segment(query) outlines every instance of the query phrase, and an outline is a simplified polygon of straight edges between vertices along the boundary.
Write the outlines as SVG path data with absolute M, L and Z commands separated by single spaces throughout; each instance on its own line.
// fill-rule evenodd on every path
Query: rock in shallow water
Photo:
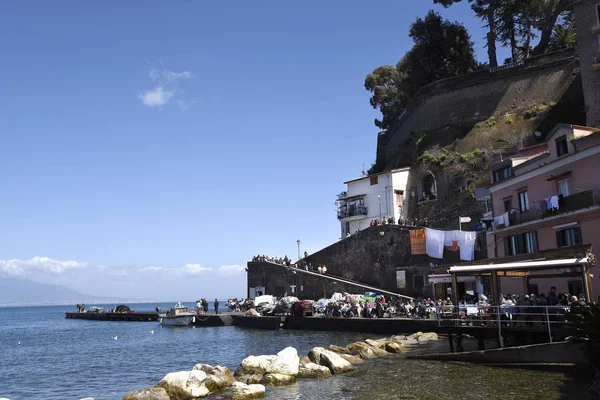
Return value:
M 205 382 L 205 386 L 212 392 L 222 390 L 232 384 L 235 380 L 234 376 L 232 371 L 227 368 L 222 366 L 218 366 L 214 367 L 207 364 L 196 364 L 192 370 L 199 370 L 204 372 L 207 374 L 207 378 Z
M 366 343 L 362 342 L 356 342 L 348 345 L 347 348 L 349 350 L 350 354 L 358 356 L 364 359 L 376 358 L 387 354 L 384 350 L 371 346 Z
M 401 343 L 391 342 L 387 342 L 385 345 L 385 350 L 390 353 L 402 353 L 406 352 L 406 347 Z
M 245 400 L 259 398 L 266 396 L 266 390 L 264 385 L 258 384 L 254 384 L 248 385 L 241 382 L 235 382 L 227 389 L 227 395 L 233 400 Z
M 331 372 L 329 368 L 312 362 L 308 362 L 310 363 L 305 363 L 301 364 L 299 368 L 299 372 L 298 376 L 304 378 L 326 378 L 332 376 Z
M 268 385 L 275 386 L 280 386 L 290 384 L 295 382 L 295 375 L 291 375 L 272 373 L 270 373 L 265 375 L 261 381 L 261 383 Z
M 348 354 L 341 354 L 339 355 L 347 361 L 354 365 L 359 364 L 363 364 L 365 361 L 361 358 L 357 356 Z
M 173 372 L 168 374 L 155 386 L 164 388 L 170 398 L 175 398 L 179 400 L 184 400 L 207 396 L 211 391 L 205 386 L 205 382 L 208 376 L 204 371 L 198 370 L 194 370 L 188 371 Z
M 354 370 L 355 368 L 352 364 L 343 358 L 339 355 L 329 350 L 325 350 L 320 354 L 321 364 L 329 368 L 333 374 L 339 374 L 349 372 Z
M 138 390 L 134 392 L 127 393 L 123 398 L 123 400 L 169 400 L 170 398 L 164 388 L 158 388 L 143 388 Z

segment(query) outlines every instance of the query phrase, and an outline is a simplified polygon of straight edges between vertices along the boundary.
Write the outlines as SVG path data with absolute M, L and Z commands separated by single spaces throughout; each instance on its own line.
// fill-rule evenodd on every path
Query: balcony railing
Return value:
M 345 209 L 338 209 L 338 219 L 340 219 L 357 216 L 364 216 L 368 215 L 367 208 L 366 206 L 351 206 Z
M 532 208 L 526 211 L 522 211 L 518 209 L 513 209 L 509 214 L 510 226 L 518 225 L 540 219 L 542 219 L 575 211 L 595 206 L 600 205 L 600 190 L 586 190 L 564 197 L 563 202 L 560 202 L 560 206 L 558 210 L 547 210 L 543 212 L 532 204 Z M 498 231 L 507 227 L 503 225 L 497 227 Z

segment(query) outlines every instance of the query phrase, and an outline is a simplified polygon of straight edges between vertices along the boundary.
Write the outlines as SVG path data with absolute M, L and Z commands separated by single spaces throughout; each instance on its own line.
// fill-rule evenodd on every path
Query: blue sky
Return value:
M 61 284 L 99 295 L 126 292 L 149 298 L 143 290 L 157 290 L 158 285 L 135 289 L 135 271 L 163 271 L 143 279 L 162 281 L 171 269 L 191 279 L 190 298 L 245 295 L 243 265 L 255 253 L 296 257 L 298 238 L 303 251 L 313 252 L 338 239 L 340 230 L 332 202 L 346 180 L 355 178 L 374 161 L 377 130 L 372 121 L 379 113 L 371 108 L 363 78 L 379 65 L 395 64 L 413 44 L 408 37 L 410 22 L 436 8 L 447 18 L 464 22 L 477 45 L 477 58 L 485 62 L 484 29 L 465 3 L 444 10 L 428 1 L 329 2 L 234 1 L 226 2 L 18 1 L 5 1 L 0 17 L 1 85 L 0 207 L 0 272 Z M 116 285 L 103 271 L 129 276 L 130 284 Z M 165 286 L 161 298 L 170 299 L 179 289 Z M 57 269 L 31 259 L 46 256 Z M 63 268 L 67 260 L 81 266 L 74 269 Z M 212 279 L 225 270 L 225 282 Z

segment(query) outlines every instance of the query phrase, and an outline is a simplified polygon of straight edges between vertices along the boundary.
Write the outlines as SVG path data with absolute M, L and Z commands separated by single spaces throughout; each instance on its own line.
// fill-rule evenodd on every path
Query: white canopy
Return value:
M 495 264 L 463 266 L 456 266 L 450 267 L 449 272 L 452 273 L 475 272 L 514 270 L 529 269 L 545 269 L 563 266 L 577 266 L 587 264 L 589 259 L 585 258 L 572 258 L 570 259 L 542 260 L 538 261 L 534 260 Z

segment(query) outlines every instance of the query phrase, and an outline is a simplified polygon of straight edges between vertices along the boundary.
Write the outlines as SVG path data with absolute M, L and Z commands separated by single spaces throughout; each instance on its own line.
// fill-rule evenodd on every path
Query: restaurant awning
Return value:
M 482 265 L 462 266 L 451 266 L 448 272 L 453 273 L 486 272 L 497 271 L 524 270 L 535 269 L 542 269 L 555 268 L 561 266 L 566 266 L 564 267 L 584 265 L 588 264 L 588 257 L 583 258 L 577 258 L 531 261 L 511 262 L 507 263 Z

